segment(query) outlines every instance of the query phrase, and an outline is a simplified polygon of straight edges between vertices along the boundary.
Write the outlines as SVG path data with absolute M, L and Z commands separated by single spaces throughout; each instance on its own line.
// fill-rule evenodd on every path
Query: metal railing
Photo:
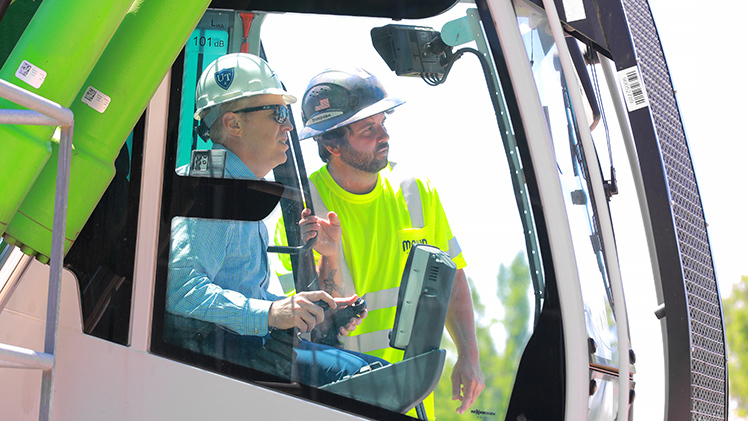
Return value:
M 49 265 L 50 270 L 45 332 L 45 343 L 43 353 L 0 343 L 0 367 L 39 369 L 43 370 L 41 390 L 39 420 L 47 420 L 51 418 L 52 399 L 54 387 L 55 357 L 59 319 L 59 309 L 64 251 L 64 239 L 66 226 L 68 194 L 74 119 L 72 111 L 54 102 L 0 79 L 0 96 L 29 109 L 25 110 L 16 110 L 6 109 L 0 110 L 0 124 L 42 125 L 62 127 L 59 148 L 52 239 Z M 16 276 L 12 282 L 14 287 L 20 276 Z M 26 265 L 20 265 L 25 269 L 31 260 L 26 258 Z

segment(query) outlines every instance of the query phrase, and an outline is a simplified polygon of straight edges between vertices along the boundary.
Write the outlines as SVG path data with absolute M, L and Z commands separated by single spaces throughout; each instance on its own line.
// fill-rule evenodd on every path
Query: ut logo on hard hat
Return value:
M 229 68 L 218 71 L 214 75 L 215 80 L 218 86 L 226 90 L 230 87 L 234 79 L 234 68 Z

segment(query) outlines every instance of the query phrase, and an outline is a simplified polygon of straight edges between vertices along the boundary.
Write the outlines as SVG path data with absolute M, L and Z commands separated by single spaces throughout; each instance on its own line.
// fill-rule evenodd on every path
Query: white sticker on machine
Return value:
M 15 76 L 30 85 L 36 89 L 39 89 L 43 83 L 47 75 L 45 71 L 38 67 L 25 60 L 23 60 L 15 74 Z
M 92 108 L 100 113 L 104 113 L 110 102 L 110 97 L 104 94 L 98 90 L 90 86 L 89 86 L 84 94 L 82 98 L 82 102 L 88 105 Z
M 644 108 L 649 106 L 648 96 L 647 95 L 646 90 L 637 66 L 634 66 L 618 72 L 618 77 L 629 112 L 632 112 L 641 108 Z
M 563 0 L 563 5 L 565 16 L 567 22 L 572 22 L 586 19 L 586 15 L 583 0 Z

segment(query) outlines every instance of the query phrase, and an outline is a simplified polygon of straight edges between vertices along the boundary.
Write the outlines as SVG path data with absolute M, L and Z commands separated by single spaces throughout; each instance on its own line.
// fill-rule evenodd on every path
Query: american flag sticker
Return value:
M 319 105 L 315 107 L 315 111 L 320 111 L 326 109 L 330 107 L 329 98 L 323 98 L 325 99 L 321 99 Z

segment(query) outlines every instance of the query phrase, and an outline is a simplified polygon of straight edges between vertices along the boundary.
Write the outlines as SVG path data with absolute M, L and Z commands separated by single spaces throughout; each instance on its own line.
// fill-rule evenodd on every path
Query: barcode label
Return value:
M 23 60 L 15 74 L 16 77 L 30 85 L 36 89 L 39 89 L 43 83 L 47 75 L 47 73 L 38 67 L 25 60 Z
M 618 72 L 619 79 L 623 93 L 629 112 L 632 112 L 641 108 L 649 107 L 649 103 L 647 93 L 639 72 L 638 67 L 634 66 L 627 69 L 622 70 Z
M 23 77 L 27 77 L 32 67 L 30 63 L 23 61 L 20 67 L 19 68 L 19 72 Z
M 89 86 L 81 99 L 83 103 L 88 105 L 92 108 L 100 113 L 104 113 L 108 106 L 111 100 L 111 98 L 94 88 Z

